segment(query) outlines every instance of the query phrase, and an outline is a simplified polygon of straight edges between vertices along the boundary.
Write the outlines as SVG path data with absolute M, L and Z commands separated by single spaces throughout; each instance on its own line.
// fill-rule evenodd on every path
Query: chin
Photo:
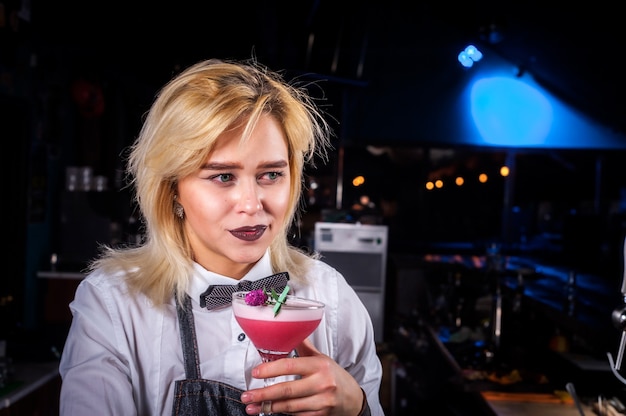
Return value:
M 250 264 L 255 263 L 262 258 L 265 253 L 267 249 L 267 245 L 263 248 L 245 249 L 238 250 L 231 258 L 234 262 L 242 264 Z

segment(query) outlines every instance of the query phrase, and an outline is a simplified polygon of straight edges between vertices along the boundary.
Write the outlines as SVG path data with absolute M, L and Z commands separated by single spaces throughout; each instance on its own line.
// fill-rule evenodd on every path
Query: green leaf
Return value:
M 276 299 L 276 303 L 273 308 L 274 314 L 275 317 L 279 312 L 282 306 L 285 302 L 285 300 L 290 289 L 287 285 L 283 290 L 280 296 L 276 296 L 276 292 L 272 288 L 272 296 Z

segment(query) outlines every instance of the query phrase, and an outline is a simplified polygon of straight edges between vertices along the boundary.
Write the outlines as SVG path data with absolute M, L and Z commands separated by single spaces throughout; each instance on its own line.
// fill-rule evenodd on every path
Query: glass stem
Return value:
M 261 411 L 258 416 L 267 416 L 272 414 L 271 409 L 271 401 L 263 401 L 261 407 Z M 264 386 L 267 387 L 273 385 L 275 382 L 275 377 L 269 377 L 264 379 Z M 274 361 L 271 359 L 266 357 L 262 357 L 262 361 L 265 362 L 269 362 Z M 264 410 L 269 409 L 267 412 Z

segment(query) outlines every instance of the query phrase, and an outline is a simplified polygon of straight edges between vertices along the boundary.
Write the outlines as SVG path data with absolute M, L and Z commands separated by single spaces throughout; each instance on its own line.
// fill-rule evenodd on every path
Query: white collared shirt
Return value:
M 184 368 L 178 321 L 174 300 L 164 307 L 156 308 L 143 296 L 130 296 L 122 276 L 109 276 L 96 271 L 82 280 L 70 305 L 73 318 L 61 359 L 60 372 L 63 381 L 61 392 L 61 415 L 171 415 L 174 393 L 174 382 L 185 378 Z M 325 304 L 324 318 L 310 339 L 319 351 L 329 356 L 350 373 L 366 392 L 372 415 L 383 415 L 379 395 L 382 367 L 376 352 L 372 323 L 365 307 L 340 273 L 321 261 L 315 261 L 303 284 L 293 279 L 288 283 L 296 295 L 317 299 Z M 209 272 L 196 263 L 195 274 L 188 290 L 192 303 L 199 353 L 201 374 L 204 379 L 217 380 L 243 390 L 262 387 L 264 381 L 250 377 L 251 369 L 260 363 L 260 356 L 234 319 L 231 307 L 210 311 L 199 307 L 199 296 L 211 284 L 236 284 L 237 280 Z M 269 257 L 268 252 L 243 279 L 255 280 L 272 274 Z

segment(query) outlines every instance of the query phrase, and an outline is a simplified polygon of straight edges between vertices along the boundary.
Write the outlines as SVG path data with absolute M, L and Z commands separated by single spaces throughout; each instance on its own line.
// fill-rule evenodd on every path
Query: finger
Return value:
M 275 361 L 260 364 L 252 369 L 252 377 L 259 379 L 266 378 L 284 376 L 295 376 L 302 379 L 306 378 L 320 372 L 329 371 L 332 366 L 329 363 L 336 365 L 329 357 L 317 351 L 309 341 L 300 345 L 299 347 L 305 355 L 294 358 L 283 358 Z
M 254 402 L 248 402 L 246 406 L 246 412 L 249 414 L 258 414 L 264 409 L 263 406 L 267 406 L 268 401 L 272 403 L 271 409 L 274 413 L 287 414 L 316 414 L 323 409 L 333 407 L 328 402 L 331 398 L 327 395 L 320 395 L 289 396 L 279 398 L 259 400 L 261 396 L 265 396 L 265 393 L 250 391 L 255 397 Z
M 322 400 L 316 397 L 312 396 L 311 397 L 278 401 L 272 402 L 272 411 L 276 414 L 307 416 L 311 416 L 318 415 L 327 414 L 331 406 L 325 406 Z M 256 411 L 262 410 L 262 405 L 257 404 L 253 405 Z M 249 407 L 246 407 L 246 411 L 248 411 Z
M 310 395 L 314 388 L 311 387 L 299 380 L 293 380 L 295 381 L 281 382 L 266 387 L 254 389 L 243 392 L 240 398 L 242 402 L 251 405 L 259 405 L 265 401 L 271 401 L 275 402 L 281 400 L 288 400 Z
M 285 358 L 270 362 L 260 364 L 252 369 L 252 377 L 260 379 L 264 378 L 284 376 L 302 376 L 307 373 L 309 373 L 308 368 L 312 364 L 306 362 L 309 360 L 303 360 L 291 358 Z

